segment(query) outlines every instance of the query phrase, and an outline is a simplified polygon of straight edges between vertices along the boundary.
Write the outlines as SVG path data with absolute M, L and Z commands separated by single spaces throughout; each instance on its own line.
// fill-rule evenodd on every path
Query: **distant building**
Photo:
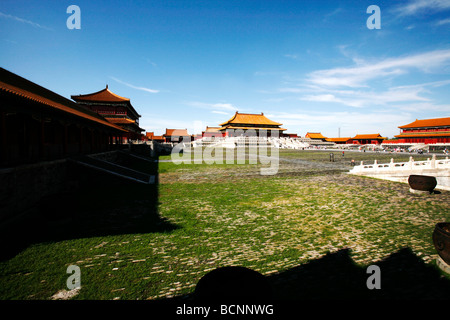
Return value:
M 289 138 L 299 138 L 298 134 L 294 133 L 284 133 L 283 132 L 282 137 Z
M 202 132 L 202 137 L 215 137 L 215 138 L 219 137 L 223 137 L 223 135 L 224 135 L 222 131 L 220 131 L 221 127 L 209 127 L 207 126 L 205 131 Z
M 106 85 L 106 88 L 95 93 L 80 95 L 73 95 L 70 97 L 80 105 L 103 116 L 108 121 L 123 128 L 123 129 L 127 131 L 126 138 L 134 140 L 141 139 L 144 129 L 139 127 L 139 120 L 140 116 L 131 104 L 130 99 L 122 97 L 110 91 Z
M 161 142 L 165 142 L 165 138 L 162 136 L 158 136 L 154 135 L 154 132 L 146 132 L 146 136 L 147 140 Z
M 320 133 L 314 133 L 308 132 L 305 136 L 305 138 L 321 140 L 322 141 L 326 141 L 327 138 Z
M 450 117 L 444 118 L 439 118 L 420 120 L 416 120 L 409 124 L 398 127 L 402 130 L 400 134 L 395 136 L 399 140 L 392 140 L 398 143 L 423 143 L 427 144 L 446 143 L 450 143 Z
M 163 133 L 163 137 L 165 138 L 165 142 L 181 143 L 182 142 L 186 143 L 191 141 L 191 136 L 188 132 L 187 129 L 167 129 L 166 127 L 166 131 L 164 135 Z
M 381 145 L 383 142 L 386 138 L 381 136 L 378 132 L 377 134 L 359 134 L 354 137 L 349 139 L 346 144 L 362 144 L 360 145 L 369 144 Z
M 84 108 L 72 101 L 49 90 L 0 67 L 0 165 L 8 166 L 63 158 L 75 155 L 108 151 L 115 145 L 121 144 L 126 131 L 121 127 L 107 121 L 95 112 Z
M 267 136 L 275 135 L 277 136 L 281 136 L 283 131 L 287 130 L 280 127 L 282 124 L 271 120 L 265 117 L 263 113 L 259 114 L 252 114 L 242 113 L 236 112 L 234 116 L 227 121 L 219 125 L 221 126 L 219 130 L 226 136 L 238 136 L 244 134 L 253 134 L 257 136 L 261 134 Z
M 353 138 L 350 137 L 340 137 L 336 138 L 326 138 L 327 143 L 328 142 L 332 142 L 336 144 L 347 144 L 347 142 Z

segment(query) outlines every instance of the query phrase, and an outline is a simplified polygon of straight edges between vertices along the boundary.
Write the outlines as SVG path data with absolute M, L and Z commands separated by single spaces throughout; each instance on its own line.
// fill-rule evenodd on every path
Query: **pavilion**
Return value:
M 128 139 L 134 140 L 141 139 L 144 129 L 139 127 L 139 120 L 140 116 L 131 104 L 130 99 L 122 97 L 112 92 L 108 88 L 106 84 L 106 88 L 94 93 L 79 95 L 72 95 L 71 98 L 79 104 L 79 105 L 97 113 L 103 117 L 109 122 L 121 127 L 127 132 L 125 136 Z
M 237 110 L 234 116 L 227 121 L 220 124 L 220 131 L 226 136 L 232 137 L 233 136 L 239 136 L 243 134 L 261 136 L 259 135 L 272 136 L 281 136 L 283 131 L 287 130 L 280 127 L 282 124 L 271 120 L 265 117 L 263 113 L 257 114 L 239 113 Z

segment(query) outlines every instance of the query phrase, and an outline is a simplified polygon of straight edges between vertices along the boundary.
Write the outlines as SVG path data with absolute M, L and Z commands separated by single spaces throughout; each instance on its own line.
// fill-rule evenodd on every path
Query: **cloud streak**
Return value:
M 436 25 L 439 26 L 443 25 L 450 24 L 450 18 L 446 19 L 444 19 L 437 22 Z
M 119 83 L 134 89 L 143 91 L 151 93 L 158 93 L 159 91 L 160 90 L 151 89 L 144 87 L 135 86 L 133 85 L 120 80 L 114 77 L 110 77 L 110 78 Z
M 33 27 L 51 31 L 52 29 L 29 20 L 23 19 L 19 17 L 7 14 L 0 12 L 0 17 L 3 18 L 10 19 L 19 22 L 27 24 L 33 26 Z
M 228 103 L 207 103 L 195 101 L 191 101 L 193 102 L 187 102 L 186 104 L 190 106 L 198 108 L 207 109 L 211 111 L 212 113 L 223 114 L 230 114 L 230 113 L 238 111 L 238 108 L 232 104 Z
M 450 0 L 413 0 L 404 5 L 398 6 L 393 11 L 401 16 L 408 16 L 415 15 L 424 11 L 441 11 L 450 9 Z
M 283 124 L 283 126 L 291 128 L 290 130 L 294 131 L 305 130 L 300 134 L 304 135 L 308 132 L 320 132 L 326 136 L 331 137 L 337 137 L 338 128 L 341 128 L 341 136 L 354 136 L 358 134 L 379 133 L 384 136 L 392 136 L 398 133 L 398 124 L 405 124 L 411 122 L 411 116 L 409 112 L 405 110 L 404 112 L 400 112 L 393 114 L 389 111 L 358 112 L 354 111 L 350 112 L 347 111 L 323 112 L 289 113 L 284 112 L 269 114 L 268 117 Z M 357 128 L 365 128 L 363 129 L 355 129 Z
M 316 85 L 331 87 L 363 87 L 367 86 L 367 81 L 375 79 L 402 75 L 407 73 L 412 69 L 416 69 L 425 72 L 429 72 L 440 67 L 445 66 L 450 64 L 450 50 L 437 50 L 428 52 L 396 58 L 388 58 L 381 61 L 372 63 L 360 61 L 356 66 L 335 68 L 331 69 L 314 71 L 308 75 L 307 81 Z
M 416 85 L 414 86 L 409 86 L 393 88 L 381 92 L 369 91 L 339 90 L 331 90 L 324 93 L 306 95 L 300 98 L 300 100 L 308 101 L 337 103 L 353 107 L 366 107 L 376 105 L 386 105 L 395 102 L 415 102 L 428 101 L 430 99 L 420 96 L 420 93 L 424 91 L 424 87 Z

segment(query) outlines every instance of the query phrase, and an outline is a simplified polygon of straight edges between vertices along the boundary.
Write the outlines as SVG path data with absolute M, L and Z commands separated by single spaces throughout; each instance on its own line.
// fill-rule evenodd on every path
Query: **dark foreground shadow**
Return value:
M 81 238 L 126 234 L 160 232 L 170 232 L 178 227 L 160 216 L 158 210 L 158 162 L 153 162 L 144 166 L 140 163 L 128 161 L 120 164 L 133 169 L 138 169 L 155 176 L 154 184 L 144 184 L 130 181 L 91 169 L 73 165 L 69 165 L 71 181 L 76 180 L 76 187 L 46 196 L 19 218 L 10 223 L 1 226 L 0 243 L 0 259 L 4 261 L 13 257 L 32 244 L 46 242 L 51 242 Z
M 261 274 L 253 270 L 244 267 L 236 266 L 230 266 L 215 269 L 201 278 L 197 284 L 193 297 L 194 300 L 199 301 L 215 302 L 219 301 L 246 300 L 244 299 L 261 300 L 273 298 L 272 289 L 267 279 Z
M 367 282 L 372 273 L 367 271 L 368 266 L 361 267 L 355 264 L 350 255 L 350 250 L 346 249 L 326 256 L 322 258 L 294 268 L 280 274 L 268 277 L 269 281 L 274 289 L 276 298 L 281 300 L 304 299 L 428 299 L 450 299 L 450 281 L 442 277 L 440 271 L 434 267 L 426 264 L 407 247 L 392 254 L 386 258 L 374 264 L 380 268 L 380 289 L 368 289 Z
M 368 289 L 367 282 L 374 272 L 367 272 L 368 266 L 361 267 L 355 264 L 347 248 L 277 274 L 268 276 L 257 275 L 256 271 L 228 268 L 216 269 L 207 274 L 198 282 L 195 292 L 190 295 L 172 299 L 172 301 L 205 302 L 223 303 L 229 301 L 246 302 L 251 301 L 293 302 L 301 300 L 367 300 L 382 299 L 386 300 L 437 299 L 450 299 L 450 280 L 442 275 L 438 268 L 426 264 L 412 252 L 408 247 L 393 253 L 385 259 L 375 263 L 380 269 L 380 289 Z

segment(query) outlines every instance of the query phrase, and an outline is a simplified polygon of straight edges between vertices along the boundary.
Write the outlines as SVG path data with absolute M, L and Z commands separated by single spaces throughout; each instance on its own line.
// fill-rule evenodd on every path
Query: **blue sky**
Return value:
M 128 98 L 141 115 L 140 126 L 161 135 L 168 128 L 187 128 L 190 133 L 199 133 L 207 126 L 215 126 L 229 119 L 235 112 L 260 113 L 282 123 L 287 132 L 303 136 L 308 132 L 320 132 L 329 137 L 345 137 L 374 132 L 391 138 L 399 132 L 398 126 L 420 119 L 450 116 L 450 0 L 332 1 L 319 0 L 313 1 L 180 1 L 41 1 L 1 0 L 0 5 L 0 66 L 68 98 L 72 95 L 91 93 L 103 89 L 107 83 L 111 91 Z M 81 13 L 81 29 L 67 29 L 66 22 L 70 15 L 66 11 L 71 4 L 79 6 Z M 381 29 L 369 29 L 365 23 L 372 14 L 365 12 L 371 4 L 380 7 Z

